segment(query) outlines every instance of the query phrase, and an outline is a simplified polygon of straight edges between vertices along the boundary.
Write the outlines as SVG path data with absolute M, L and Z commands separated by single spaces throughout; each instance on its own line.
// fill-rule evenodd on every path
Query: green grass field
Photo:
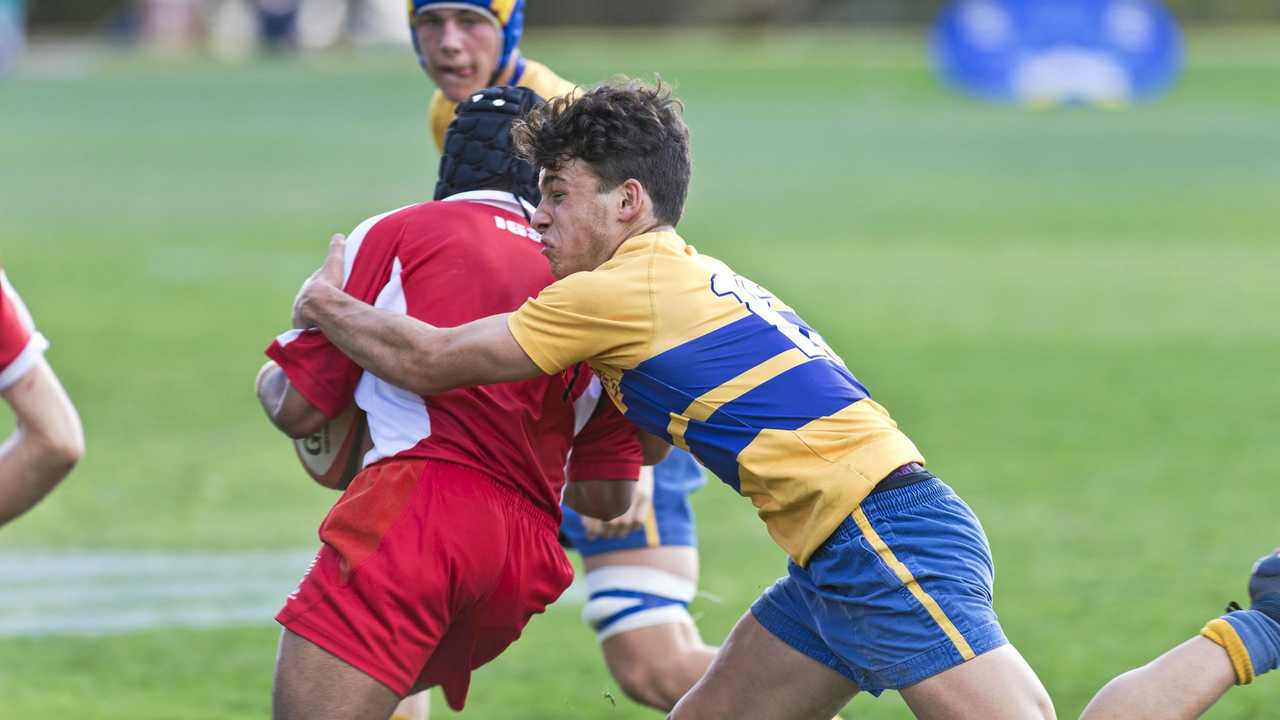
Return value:
M 998 563 L 997 605 L 1007 632 L 1040 673 L 1064 718 L 1073 717 L 1104 682 L 1190 636 L 1229 599 L 1242 599 L 1248 563 L 1280 542 L 1276 517 L 1280 383 L 1276 382 L 1280 182 L 1280 34 L 1258 32 L 1192 34 L 1185 80 L 1168 99 L 1130 111 L 1024 111 L 983 106 L 955 96 L 933 81 L 919 37 L 815 33 L 792 37 L 534 33 L 526 52 L 584 83 L 622 71 L 676 83 L 694 133 L 696 173 L 682 234 L 783 297 L 818 328 L 984 520 Z M 321 258 L 328 236 L 380 211 L 431 196 L 436 164 L 424 121 L 428 85 L 407 51 L 239 66 L 112 57 L 80 71 L 34 62 L 0 88 L 0 258 L 54 345 L 48 355 L 82 410 L 89 454 L 63 489 L 0 535 L 2 552 L 86 549 L 221 551 L 308 547 L 332 495 L 310 486 L 255 404 L 250 385 L 268 339 L 286 327 L 292 293 Z M 112 635 L 0 638 L 0 718 L 251 718 L 267 716 L 277 629 L 266 616 L 257 626 Z M 626 702 L 600 663 L 594 639 L 569 606 L 533 620 L 523 640 L 475 677 L 467 716 L 481 718 L 642 718 L 656 715 Z M 716 642 L 785 564 L 746 502 L 715 483 L 696 495 L 707 593 L 694 607 L 707 640 Z M 1210 718 L 1267 718 L 1280 704 L 1280 680 L 1268 677 L 1227 697 Z M 907 718 L 896 696 L 855 699 L 846 717 Z

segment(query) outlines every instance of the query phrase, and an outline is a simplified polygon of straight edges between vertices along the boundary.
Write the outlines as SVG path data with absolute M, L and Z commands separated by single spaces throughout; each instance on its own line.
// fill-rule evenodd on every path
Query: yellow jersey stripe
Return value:
M 670 413 L 671 418 L 667 430 L 672 439 L 673 444 L 683 450 L 689 451 L 689 448 L 685 440 L 684 436 L 688 428 L 689 418 L 674 413 Z
M 755 366 L 695 399 L 683 413 L 691 420 L 705 421 L 722 406 L 732 401 L 783 373 L 813 359 L 795 348 L 783 352 Z
M 860 506 L 851 514 L 854 521 L 882 560 L 897 576 L 927 611 L 952 642 L 965 662 L 973 659 L 975 654 L 966 640 L 934 599 L 923 589 L 907 567 L 901 562 L 874 529 Z
M 671 437 L 673 445 L 687 451 L 689 450 L 685 437 L 689 422 L 693 420 L 705 422 L 721 407 L 779 375 L 813 359 L 796 348 L 778 354 L 728 380 L 692 401 L 682 414 L 671 413 L 667 431 Z
M 656 510 L 651 506 L 645 517 L 644 524 L 646 543 L 648 547 L 657 547 L 661 545 L 661 540 L 658 528 L 656 514 Z
M 1246 647 L 1233 626 L 1221 617 L 1209 622 L 1201 631 L 1201 635 L 1224 649 L 1228 654 L 1237 678 L 1237 685 L 1246 685 L 1251 683 L 1256 675 L 1251 658 Z

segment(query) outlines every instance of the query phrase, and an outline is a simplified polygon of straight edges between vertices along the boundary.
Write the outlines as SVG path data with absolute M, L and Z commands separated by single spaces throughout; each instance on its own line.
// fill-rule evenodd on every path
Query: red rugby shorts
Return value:
M 529 618 L 559 597 L 572 581 L 572 568 L 558 543 L 554 520 L 523 497 L 475 470 L 440 461 L 392 460 L 374 465 L 357 475 L 319 528 L 323 545 L 314 564 L 276 618 L 281 624 L 404 696 L 419 688 L 440 685 L 451 708 L 462 710 L 472 670 L 493 659 L 518 638 Z

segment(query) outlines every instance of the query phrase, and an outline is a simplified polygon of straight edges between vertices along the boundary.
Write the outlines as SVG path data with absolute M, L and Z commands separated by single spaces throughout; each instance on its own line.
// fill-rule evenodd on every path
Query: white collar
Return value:
M 519 215 L 531 218 L 536 208 L 521 197 L 517 203 L 517 197 L 511 192 L 491 190 L 478 190 L 458 193 L 444 198 L 443 202 L 460 201 L 475 202 L 492 206 Z

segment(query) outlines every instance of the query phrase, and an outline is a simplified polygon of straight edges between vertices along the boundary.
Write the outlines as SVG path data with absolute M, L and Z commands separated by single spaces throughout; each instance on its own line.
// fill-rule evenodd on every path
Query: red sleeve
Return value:
M 277 337 L 266 349 L 266 354 L 282 368 L 292 385 L 310 403 L 332 419 L 349 407 L 363 370 L 329 341 L 318 328 L 309 328 L 305 330 L 291 330 Z M 398 286 L 400 268 L 395 256 L 404 222 L 393 212 L 368 219 L 355 229 L 347 239 L 343 290 L 365 303 L 378 305 L 380 296 L 395 294 L 392 285 Z
M 20 301 L 5 279 L 0 287 L 0 370 L 9 365 L 22 353 L 32 336 L 32 329 L 20 309 Z
M 593 480 L 638 480 L 643 457 L 643 451 L 634 426 L 624 418 L 613 403 L 606 397 L 602 397 L 594 413 L 574 440 L 568 476 L 570 482 Z
M 0 390 L 9 388 L 30 371 L 39 362 L 48 346 L 48 342 L 36 329 L 30 314 L 4 273 L 0 270 Z

